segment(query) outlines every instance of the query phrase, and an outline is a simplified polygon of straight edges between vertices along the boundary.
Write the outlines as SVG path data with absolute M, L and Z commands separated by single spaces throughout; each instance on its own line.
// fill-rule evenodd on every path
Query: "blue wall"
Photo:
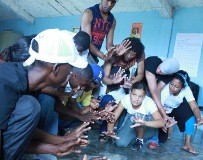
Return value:
M 142 36 L 142 41 L 145 46 L 145 51 L 147 56 L 155 55 L 163 57 L 169 57 L 173 56 L 173 51 L 176 35 L 178 33 L 203 33 L 203 8 L 191 8 L 189 9 L 182 9 L 176 10 L 174 14 L 174 18 L 170 19 L 163 19 L 158 12 L 154 11 L 146 12 L 140 12 L 118 13 L 114 14 L 117 22 L 114 39 L 114 44 L 120 43 L 122 40 L 130 35 L 131 27 L 132 23 L 139 22 L 143 23 Z M 68 17 L 48 18 L 41 18 L 36 20 L 34 24 L 28 24 L 20 20 L 4 21 L 0 21 L 0 31 L 7 30 L 13 30 L 24 35 L 36 34 L 45 29 L 50 28 L 57 28 L 70 30 L 74 27 L 80 27 L 80 22 L 81 16 L 66 16 Z M 191 79 L 195 82 L 201 86 L 200 91 L 198 104 L 203 106 L 203 80 L 202 82 L 203 76 L 199 73 L 203 73 L 203 54 L 201 54 L 200 64 L 198 72 L 198 77 Z M 105 51 L 105 42 L 101 50 Z
M 174 14 L 174 22 L 172 34 L 171 38 L 171 42 L 169 52 L 169 57 L 173 56 L 175 41 L 177 33 L 203 33 L 203 8 L 198 7 L 200 8 L 182 9 L 176 10 Z M 200 86 L 200 89 L 198 103 L 201 106 L 203 106 L 203 64 L 203 46 L 200 59 L 199 64 L 197 77 L 191 77 L 191 80 L 196 83 Z

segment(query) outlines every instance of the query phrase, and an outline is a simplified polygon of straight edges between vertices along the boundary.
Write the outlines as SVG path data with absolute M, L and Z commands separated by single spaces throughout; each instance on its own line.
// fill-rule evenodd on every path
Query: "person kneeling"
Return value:
M 117 135 L 116 136 L 113 130 L 115 123 L 108 123 L 107 135 L 112 137 L 116 139 L 116 140 L 115 144 L 120 147 L 127 147 L 131 142 L 132 144 L 131 150 L 132 149 L 141 149 L 143 145 L 143 139 L 147 139 L 150 138 L 150 140 L 146 143 L 148 143 L 152 142 L 157 144 L 158 147 L 158 140 L 156 139 L 157 140 L 152 139 L 153 136 L 157 134 L 157 129 L 153 129 L 156 128 L 160 128 L 164 126 L 165 124 L 154 102 L 150 97 L 146 96 L 146 85 L 142 82 L 137 82 L 132 85 L 130 93 L 123 98 L 120 102 L 118 106 L 114 111 L 116 120 L 118 119 L 124 109 L 128 110 L 124 120 L 124 121 L 121 126 L 117 131 Z

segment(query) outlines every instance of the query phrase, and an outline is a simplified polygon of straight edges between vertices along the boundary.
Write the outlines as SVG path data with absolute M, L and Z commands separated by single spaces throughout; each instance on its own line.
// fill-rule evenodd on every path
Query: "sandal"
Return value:
M 192 154 L 194 155 L 198 155 L 199 153 L 193 148 L 188 148 L 184 146 L 180 148 L 182 149 L 182 150 Z
M 107 140 L 107 135 L 106 135 L 102 133 L 99 135 L 99 141 L 102 142 L 106 142 Z

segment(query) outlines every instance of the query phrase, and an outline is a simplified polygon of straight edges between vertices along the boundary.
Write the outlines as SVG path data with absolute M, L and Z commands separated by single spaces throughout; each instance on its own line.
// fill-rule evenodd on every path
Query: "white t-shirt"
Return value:
M 183 98 L 185 97 L 187 101 L 187 102 L 191 102 L 191 101 L 195 100 L 192 92 L 189 86 L 187 86 L 181 90 L 179 94 L 175 96 L 171 94 L 170 95 L 169 88 L 169 84 L 167 84 L 164 88 L 161 93 L 161 100 L 162 104 L 166 110 L 166 113 L 171 113 L 173 109 L 179 107 L 179 105 L 183 102 Z
M 129 114 L 133 114 L 140 113 L 145 115 L 152 114 L 156 111 L 158 110 L 155 103 L 150 97 L 146 96 L 145 97 L 140 107 L 141 108 L 135 109 L 133 108 L 130 100 L 130 96 L 128 93 L 121 101 L 121 103 L 125 109 L 126 109 Z

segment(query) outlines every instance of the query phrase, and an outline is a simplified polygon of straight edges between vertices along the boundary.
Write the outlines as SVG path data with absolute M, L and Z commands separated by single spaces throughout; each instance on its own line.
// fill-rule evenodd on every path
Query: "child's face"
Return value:
M 145 91 L 142 89 L 133 89 L 130 94 L 130 97 L 131 103 L 133 107 L 139 107 L 142 103 L 144 99 L 145 95 Z
M 169 84 L 169 90 L 171 94 L 176 95 L 180 92 L 183 87 L 182 82 L 178 79 L 174 78 Z

